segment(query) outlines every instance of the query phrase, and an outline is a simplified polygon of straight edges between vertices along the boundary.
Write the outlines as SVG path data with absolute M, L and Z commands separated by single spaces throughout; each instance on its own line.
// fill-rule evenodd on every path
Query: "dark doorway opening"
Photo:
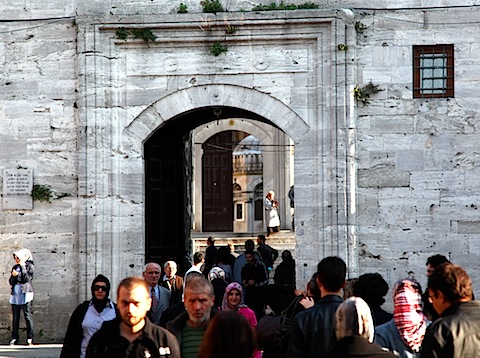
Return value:
M 251 112 L 229 107 L 207 107 L 194 110 L 171 119 L 156 130 L 144 144 L 145 164 L 145 242 L 146 262 L 154 261 L 162 264 L 168 260 L 175 260 L 179 265 L 179 271 L 182 272 L 189 267 L 191 254 L 192 202 L 193 169 L 192 158 L 192 130 L 201 125 L 217 119 L 236 118 L 254 119 L 273 125 L 270 121 Z M 232 192 L 232 181 L 228 189 Z

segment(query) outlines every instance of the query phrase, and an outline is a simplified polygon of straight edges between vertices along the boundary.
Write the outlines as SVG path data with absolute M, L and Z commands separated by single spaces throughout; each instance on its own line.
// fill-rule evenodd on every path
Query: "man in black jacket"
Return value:
M 287 357 L 292 358 L 324 357 L 331 351 L 336 341 L 335 330 L 335 313 L 338 307 L 342 302 L 342 288 L 345 286 L 346 268 L 345 262 L 339 257 L 327 257 L 320 261 L 317 267 L 317 283 L 321 292 L 321 298 L 314 307 L 305 311 L 298 313 L 293 320 L 289 344 L 287 353 Z
M 421 357 L 451 358 L 472 357 L 478 357 L 480 344 L 480 302 L 472 300 L 472 286 L 470 278 L 463 268 L 448 262 L 437 267 L 429 277 L 428 282 L 429 298 L 434 308 L 440 317 L 428 327 L 422 344 Z
M 93 335 L 88 347 L 86 357 L 91 358 L 131 358 L 150 357 L 155 358 L 162 357 L 181 358 L 178 342 L 174 335 L 162 328 L 151 323 L 147 317 L 152 301 L 149 288 L 145 281 L 137 277 L 131 277 L 123 280 L 118 287 L 117 298 L 117 305 L 120 317 L 112 321 L 105 322 L 100 330 Z

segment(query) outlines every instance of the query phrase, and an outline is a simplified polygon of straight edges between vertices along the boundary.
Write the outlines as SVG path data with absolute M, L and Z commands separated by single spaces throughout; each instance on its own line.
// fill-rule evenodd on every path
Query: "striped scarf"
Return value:
M 421 287 L 417 281 L 411 278 L 398 281 L 395 285 L 393 290 L 394 306 L 394 311 L 393 318 L 396 326 L 403 341 L 415 352 L 419 351 L 424 337 L 427 325 L 427 319 L 422 310 Z

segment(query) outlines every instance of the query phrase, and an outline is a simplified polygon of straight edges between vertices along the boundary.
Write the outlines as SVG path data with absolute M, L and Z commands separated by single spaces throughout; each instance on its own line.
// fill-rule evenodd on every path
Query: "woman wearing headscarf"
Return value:
M 27 330 L 27 344 L 32 346 L 34 337 L 32 308 L 33 294 L 34 293 L 32 283 L 34 271 L 34 266 L 32 254 L 28 249 L 21 249 L 14 252 L 13 257 L 16 263 L 13 267 L 9 281 L 11 288 L 11 295 L 9 301 L 12 307 L 13 318 L 12 329 L 12 340 L 10 341 L 10 345 L 15 345 L 19 338 L 19 330 L 20 312 L 23 311 Z
M 336 319 L 336 333 L 337 341 L 332 351 L 327 357 L 361 357 L 365 358 L 388 357 L 395 357 L 391 352 L 383 351 L 381 347 L 373 343 L 374 335 L 374 325 L 370 309 L 364 300 L 358 297 L 350 297 L 341 304 L 338 308 L 335 315 Z
M 267 229 L 267 237 L 273 232 L 279 232 L 280 220 L 278 213 L 278 203 L 275 199 L 275 195 L 274 191 L 269 191 L 266 196 L 264 201 L 264 205 L 266 213 Z
M 220 307 L 221 305 L 225 290 L 228 284 L 225 279 L 225 273 L 223 269 L 217 266 L 215 266 L 210 270 L 208 274 L 208 278 L 212 285 L 214 289 L 215 300 L 214 303 L 215 307 Z
M 226 287 L 222 302 L 221 311 L 235 311 L 245 317 L 250 324 L 254 330 L 257 325 L 257 320 L 254 311 L 244 304 L 243 299 L 243 293 L 242 286 L 236 282 L 232 282 Z M 261 357 L 261 352 L 256 349 L 252 357 L 255 358 Z
M 422 290 L 420 284 L 413 278 L 396 281 L 393 290 L 394 310 L 393 319 L 383 325 L 376 327 L 375 338 L 375 343 L 393 352 L 403 358 L 415 358 L 420 357 L 420 348 L 429 322 L 423 312 L 422 301 Z
M 76 308 L 71 316 L 65 337 L 63 346 L 60 357 L 63 358 L 81 358 L 85 357 L 89 341 L 93 334 L 99 330 L 104 322 L 112 320 L 117 317 L 116 305 L 109 299 L 110 285 L 108 278 L 100 274 L 92 281 L 91 289 L 92 299 L 85 301 Z

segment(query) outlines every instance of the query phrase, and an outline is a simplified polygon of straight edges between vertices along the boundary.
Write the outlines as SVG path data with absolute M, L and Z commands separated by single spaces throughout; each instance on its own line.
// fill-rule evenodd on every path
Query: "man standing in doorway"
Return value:
M 260 254 L 262 258 L 262 260 L 267 268 L 268 272 L 272 270 L 274 262 L 278 257 L 278 251 L 270 246 L 266 244 L 266 240 L 265 235 L 258 235 L 257 239 L 257 243 L 258 245 L 257 250 Z
M 264 316 L 265 304 L 265 295 L 264 288 L 268 283 L 268 277 L 263 264 L 259 262 L 255 259 L 253 250 L 246 250 L 245 255 L 246 263 L 243 268 L 241 273 L 242 279 L 242 283 L 245 289 L 245 304 L 255 312 L 257 321 Z
M 169 303 L 171 295 L 169 290 L 159 285 L 159 281 L 161 274 L 161 269 L 159 264 L 152 262 L 145 264 L 143 276 L 147 284 L 150 288 L 150 292 L 152 300 L 151 310 L 148 312 L 148 316 L 151 322 L 155 324 L 159 324 L 161 317 L 162 313 L 169 307 Z
M 180 302 L 181 302 L 183 294 L 183 277 L 176 275 L 177 271 L 177 264 L 173 261 L 167 261 L 164 265 L 164 272 L 165 274 L 161 283 L 162 286 L 166 288 L 171 292 L 171 296 L 169 306 L 171 306 Z

